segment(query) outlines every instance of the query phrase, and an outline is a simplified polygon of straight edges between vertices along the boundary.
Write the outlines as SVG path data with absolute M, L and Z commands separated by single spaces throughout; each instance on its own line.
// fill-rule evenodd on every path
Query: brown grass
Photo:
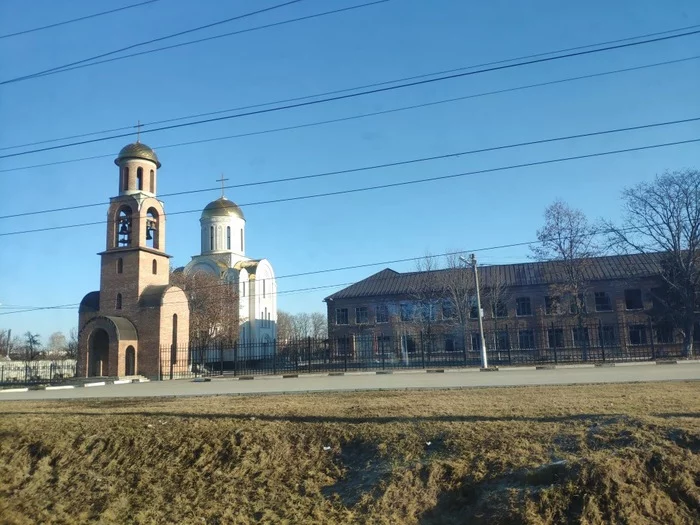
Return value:
M 38 523 L 393 523 L 553 524 L 557 523 L 696 524 L 700 515 L 700 384 L 691 382 L 622 385 L 504 388 L 464 390 L 191 398 L 151 400 L 99 400 L 60 402 L 3 402 L 0 418 L 0 522 L 11 524 Z

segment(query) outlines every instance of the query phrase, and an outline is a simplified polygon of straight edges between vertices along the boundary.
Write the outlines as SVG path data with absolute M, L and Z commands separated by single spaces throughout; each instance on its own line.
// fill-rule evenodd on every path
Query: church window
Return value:
M 210 250 L 213 251 L 214 249 L 214 226 L 211 226 L 210 229 Z
M 176 365 L 177 361 L 177 348 L 178 340 L 177 336 L 178 326 L 178 318 L 177 314 L 173 314 L 173 325 L 172 334 L 171 357 L 171 363 Z
M 155 249 L 159 249 L 159 238 L 158 217 L 158 213 L 155 208 L 149 208 L 147 212 L 146 219 L 146 245 L 150 247 Z
M 142 167 L 138 167 L 137 172 L 137 189 L 139 190 L 143 190 L 143 169 Z
M 265 325 L 266 327 L 269 326 L 269 319 L 267 311 L 267 307 L 265 307 L 264 318 Z
M 128 188 L 129 167 L 124 167 L 122 170 L 122 191 L 126 191 Z
M 227 250 L 230 250 L 231 248 L 231 228 L 229 225 L 227 228 Z
M 116 309 L 122 309 L 122 294 L 118 293 L 116 297 Z
M 246 295 L 246 284 L 244 281 L 242 284 L 242 296 L 245 297 Z
M 131 243 L 131 217 L 132 213 L 130 207 L 124 206 L 119 211 L 117 215 L 116 228 L 116 247 L 128 247 Z
M 244 241 L 243 235 L 243 231 L 241 228 L 240 233 L 240 237 L 241 251 L 243 254 L 244 250 L 244 244 L 243 239 Z
M 263 279 L 262 283 L 263 287 L 263 298 L 267 297 L 266 296 L 266 280 Z
M 154 259 L 152 262 L 152 272 L 153 274 L 157 274 L 157 261 Z
M 155 193 L 155 174 L 154 170 L 150 170 L 150 191 L 151 193 Z
M 117 272 L 118 274 L 122 274 L 123 272 L 123 260 L 122 258 L 118 258 L 117 263 Z

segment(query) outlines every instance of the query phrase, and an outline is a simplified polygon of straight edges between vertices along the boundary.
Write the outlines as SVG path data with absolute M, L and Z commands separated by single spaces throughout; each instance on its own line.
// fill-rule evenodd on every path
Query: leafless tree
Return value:
M 287 342 L 293 338 L 293 334 L 292 315 L 282 310 L 278 310 L 277 315 L 277 335 L 278 341 Z
M 39 334 L 33 334 L 30 330 L 24 333 L 24 339 L 23 344 L 20 349 L 21 353 L 21 359 L 25 361 L 32 361 L 36 360 L 42 356 L 40 337 Z
M 492 326 L 493 334 L 492 333 L 494 348 L 501 350 L 505 350 L 504 345 L 510 345 L 510 340 L 504 341 L 500 340 L 500 320 L 508 316 L 507 309 L 507 305 L 512 296 L 511 289 L 506 283 L 505 276 L 495 268 L 490 274 L 488 282 L 480 283 L 484 299 L 482 303 L 482 308 L 486 305 L 493 320 Z
M 9 357 L 12 349 L 12 340 L 11 335 L 12 329 L 0 329 L 0 358 L 5 357 Z
M 52 357 L 52 358 L 56 358 L 65 356 L 67 345 L 67 341 L 66 337 L 63 332 L 55 332 L 50 335 L 47 347 L 48 355 Z
M 78 327 L 74 327 L 70 330 L 66 348 L 66 357 L 69 359 L 76 359 L 78 351 Z
M 326 317 L 323 313 L 315 312 L 311 314 L 310 322 L 311 320 L 311 334 L 313 338 L 320 339 L 324 339 L 328 337 L 328 325 Z
M 400 313 L 402 321 L 415 327 L 430 340 L 435 333 L 438 313 L 444 300 L 442 277 L 439 271 L 439 261 L 437 257 L 428 254 L 416 262 L 416 269 L 418 273 L 409 294 L 410 303 L 404 303 L 404 311 Z
M 292 325 L 293 337 L 297 339 L 310 336 L 312 327 L 311 320 L 311 316 L 307 313 L 303 312 L 292 315 Z
M 657 268 L 664 284 L 659 297 L 664 304 L 665 314 L 683 334 L 683 347 L 685 355 L 689 357 L 693 355 L 693 342 L 700 290 L 700 171 L 692 168 L 680 171 L 668 172 L 656 177 L 652 182 L 644 182 L 623 190 L 623 219 L 620 226 L 608 222 L 613 246 L 623 251 L 646 253 L 662 252 L 665 256 L 661 258 Z
M 217 342 L 231 344 L 239 339 L 238 293 L 235 284 L 227 282 L 217 276 L 203 272 L 197 272 L 187 275 L 183 272 L 171 272 L 171 283 L 182 288 L 188 297 L 190 313 L 190 341 L 202 345 L 206 345 Z
M 445 271 L 440 273 L 440 286 L 447 308 L 446 312 L 443 308 L 444 320 L 447 326 L 452 326 L 458 329 L 465 346 L 469 344 L 469 322 L 476 307 L 476 288 L 473 270 L 461 260 L 458 252 L 453 252 L 445 257 Z

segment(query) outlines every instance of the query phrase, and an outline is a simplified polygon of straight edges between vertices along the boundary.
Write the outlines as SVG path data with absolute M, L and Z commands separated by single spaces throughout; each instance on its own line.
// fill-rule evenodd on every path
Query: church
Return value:
M 117 167 L 118 195 L 111 198 L 107 216 L 106 249 L 100 253 L 100 290 L 88 293 L 79 305 L 79 331 L 77 365 L 77 376 L 128 376 L 137 374 L 152 378 L 160 377 L 167 364 L 161 362 L 160 346 L 187 345 L 189 341 L 189 308 L 187 296 L 180 288 L 170 285 L 170 256 L 166 254 L 166 217 L 163 204 L 157 197 L 157 173 L 161 165 L 154 151 L 138 141 L 123 147 L 115 160 Z
M 223 195 L 223 177 L 222 180 L 222 196 L 206 205 L 200 217 L 200 254 L 193 257 L 183 270 L 187 276 L 197 272 L 205 272 L 217 277 L 238 289 L 239 341 L 242 346 L 248 343 L 262 343 L 261 347 L 273 351 L 273 343 L 276 338 L 277 312 L 277 284 L 272 266 L 268 260 L 250 258 L 246 256 L 246 219 L 240 207 Z

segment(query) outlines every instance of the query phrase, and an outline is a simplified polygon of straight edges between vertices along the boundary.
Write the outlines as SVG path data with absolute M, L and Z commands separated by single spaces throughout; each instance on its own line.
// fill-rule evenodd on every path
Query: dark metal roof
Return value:
M 116 316 L 103 316 L 107 319 L 115 326 L 120 341 L 137 341 L 138 337 L 136 329 L 132 323 L 127 318 Z
M 92 291 L 85 295 L 80 304 L 79 309 L 79 313 L 88 312 L 95 312 L 99 311 L 100 297 L 100 291 Z
M 166 285 L 150 285 L 146 287 L 142 293 L 139 303 L 141 307 L 160 307 L 162 304 L 162 300 L 165 293 L 172 285 L 168 284 Z
M 136 143 L 132 143 L 127 145 L 122 148 L 114 162 L 118 165 L 121 160 L 126 159 L 141 159 L 148 160 L 155 163 L 158 168 L 160 168 L 161 164 L 158 159 L 156 153 L 148 146 L 137 141 Z
M 325 300 L 330 300 L 377 296 L 405 295 L 426 287 L 438 273 L 464 271 L 460 269 L 446 269 L 427 272 L 414 272 L 400 273 L 388 268 L 329 296 Z M 495 282 L 509 287 L 547 285 L 565 282 L 562 263 L 557 261 L 485 266 L 479 266 L 480 287 L 488 288 Z M 649 277 L 659 275 L 659 264 L 664 254 L 660 253 L 645 254 L 619 255 L 591 258 L 582 267 L 586 280 L 597 281 Z

